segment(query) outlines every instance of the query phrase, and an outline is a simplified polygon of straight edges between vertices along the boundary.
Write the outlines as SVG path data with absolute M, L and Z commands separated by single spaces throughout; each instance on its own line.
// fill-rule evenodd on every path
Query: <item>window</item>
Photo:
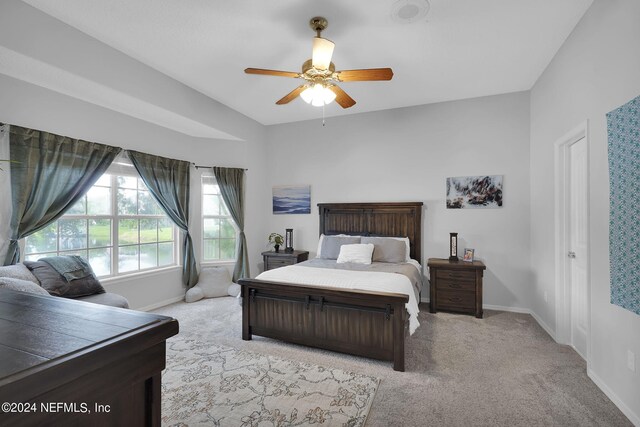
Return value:
M 25 260 L 36 260 L 45 256 L 66 255 L 79 255 L 88 260 L 97 276 L 106 277 L 176 265 L 176 233 L 174 225 L 159 206 L 131 165 L 117 164 L 99 179 L 83 198 L 55 222 L 25 239 Z
M 235 261 L 236 257 L 237 234 L 238 234 L 235 224 L 229 213 L 220 193 L 215 177 L 204 175 L 202 178 L 202 214 L 203 236 L 203 261 Z

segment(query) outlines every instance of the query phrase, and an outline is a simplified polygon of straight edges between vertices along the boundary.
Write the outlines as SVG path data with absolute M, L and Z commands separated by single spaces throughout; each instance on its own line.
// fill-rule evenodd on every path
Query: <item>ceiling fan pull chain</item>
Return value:
M 323 116 L 322 125 L 324 128 L 325 124 L 325 105 L 323 102 L 322 109 Z

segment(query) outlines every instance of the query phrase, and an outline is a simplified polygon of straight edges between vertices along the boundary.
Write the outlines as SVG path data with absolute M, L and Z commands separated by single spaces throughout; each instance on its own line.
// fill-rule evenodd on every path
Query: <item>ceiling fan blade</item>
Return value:
M 269 75 L 276 76 L 296 78 L 300 77 L 300 73 L 293 72 L 274 70 L 265 69 L 251 68 L 247 68 L 243 71 L 248 74 Z
M 331 63 L 331 59 L 335 44 L 329 40 L 319 37 L 314 37 L 313 41 L 312 60 L 312 66 L 319 70 L 327 70 Z
M 328 87 L 336 96 L 335 101 L 342 107 L 346 109 L 351 107 L 356 104 L 356 101 L 353 99 L 343 90 L 339 87 L 334 85 Z
M 368 81 L 391 80 L 393 76 L 393 72 L 391 68 L 376 68 L 374 69 L 346 70 L 336 72 L 337 80 L 342 82 L 359 81 Z
M 290 102 L 300 95 L 301 92 L 306 89 L 306 85 L 301 85 L 292 91 L 276 102 L 277 105 L 282 105 L 286 104 Z

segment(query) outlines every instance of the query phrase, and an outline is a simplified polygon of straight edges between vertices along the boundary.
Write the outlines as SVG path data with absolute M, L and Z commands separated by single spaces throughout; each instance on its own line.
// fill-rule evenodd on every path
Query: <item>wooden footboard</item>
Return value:
M 243 279 L 238 282 L 242 286 L 243 322 L 242 336 L 243 340 L 250 340 L 253 334 L 299 344 L 377 359 L 393 361 L 393 368 L 397 371 L 404 371 L 404 345 L 407 316 L 405 305 L 410 298 L 406 295 L 400 294 L 325 288 L 314 286 L 278 283 L 252 279 Z

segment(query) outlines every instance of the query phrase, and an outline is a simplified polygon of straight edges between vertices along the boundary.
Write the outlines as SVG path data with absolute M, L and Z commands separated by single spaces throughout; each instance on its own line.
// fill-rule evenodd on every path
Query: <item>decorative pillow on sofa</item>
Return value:
M 74 298 L 106 292 L 94 274 L 88 276 L 80 279 L 76 279 L 69 282 L 48 263 L 41 261 L 25 261 L 24 263 L 27 267 L 39 281 L 41 286 L 52 295 L 70 298 Z
M 402 239 L 387 237 L 362 237 L 361 243 L 370 243 L 375 245 L 372 261 L 377 262 L 402 263 L 406 262 L 408 257 L 407 243 Z
M 8 277 L 0 277 L 0 289 L 6 289 L 34 294 L 47 296 L 50 294 L 48 292 L 37 284 L 29 280 L 24 280 Z
M 38 280 L 24 264 L 17 264 L 15 265 L 4 266 L 0 267 L 0 277 L 5 277 L 10 278 L 30 281 L 39 286 Z
M 321 249 L 317 256 L 318 258 L 327 259 L 337 259 L 340 253 L 341 246 L 348 244 L 358 244 L 361 240 L 360 236 L 352 236 L 326 235 L 322 235 Z
M 370 243 L 368 244 L 349 244 L 341 246 L 339 255 L 337 259 L 337 263 L 350 263 L 367 264 L 371 264 L 372 260 L 372 256 L 374 249 L 374 245 Z

